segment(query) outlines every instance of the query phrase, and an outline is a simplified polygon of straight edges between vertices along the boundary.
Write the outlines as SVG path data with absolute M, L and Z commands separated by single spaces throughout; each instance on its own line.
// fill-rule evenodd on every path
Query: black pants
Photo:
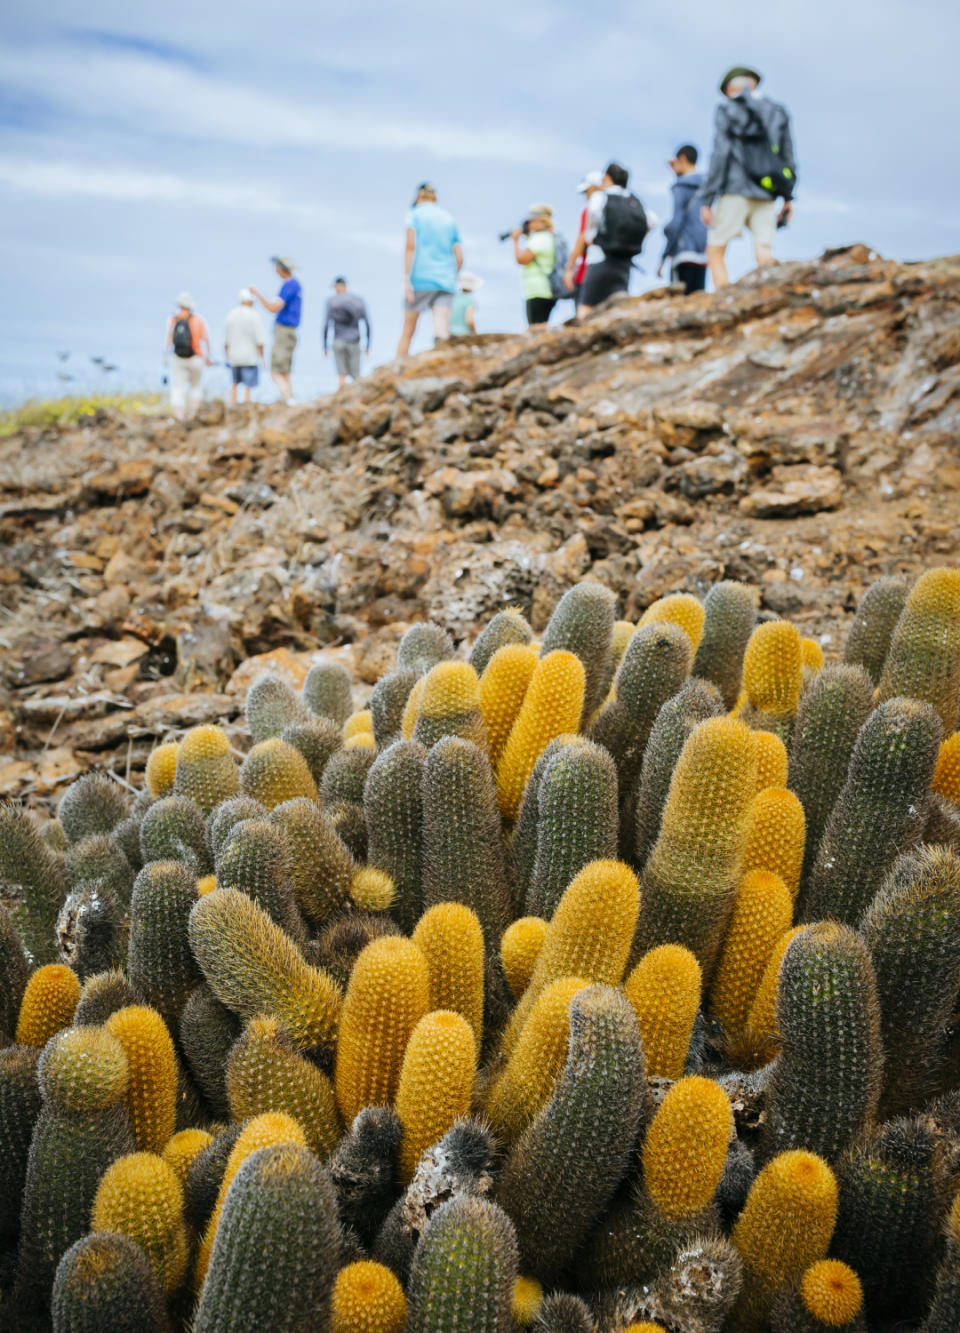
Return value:
M 707 271 L 707 266 L 694 263 L 680 263 L 672 267 L 671 277 L 673 282 L 680 282 L 684 284 L 686 294 L 705 290 Z
M 632 262 L 630 258 L 608 257 L 601 261 L 587 266 L 579 300 L 582 305 L 593 308 L 612 295 L 628 291 Z
M 526 316 L 528 325 L 538 325 L 547 323 L 556 303 L 556 298 L 528 298 L 526 302 Z

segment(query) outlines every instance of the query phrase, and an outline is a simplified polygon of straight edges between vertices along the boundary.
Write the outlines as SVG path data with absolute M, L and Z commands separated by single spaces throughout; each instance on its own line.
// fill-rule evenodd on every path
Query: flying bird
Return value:
M 74 380 L 74 376 L 68 373 L 58 372 L 57 375 L 57 379 L 62 382 L 71 382 Z
M 94 364 L 103 366 L 104 358 L 101 356 L 91 356 L 90 361 Z
M 70 357 L 71 353 L 68 351 L 58 351 L 56 354 L 60 361 L 66 361 Z

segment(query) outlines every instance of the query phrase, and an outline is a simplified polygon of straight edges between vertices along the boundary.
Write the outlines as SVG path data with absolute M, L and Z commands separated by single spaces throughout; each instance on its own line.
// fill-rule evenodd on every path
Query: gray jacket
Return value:
M 767 101 L 757 91 L 741 92 L 733 98 L 725 98 L 717 108 L 715 119 L 715 132 L 708 173 L 700 194 L 701 203 L 710 207 L 721 195 L 738 195 L 750 198 L 769 199 L 771 195 L 749 177 L 742 160 L 742 150 L 738 149 L 737 138 L 750 128 L 753 119 L 748 109 L 746 99 L 751 98 L 755 103 Z M 781 151 L 784 164 L 796 169 L 789 122 L 782 137 Z

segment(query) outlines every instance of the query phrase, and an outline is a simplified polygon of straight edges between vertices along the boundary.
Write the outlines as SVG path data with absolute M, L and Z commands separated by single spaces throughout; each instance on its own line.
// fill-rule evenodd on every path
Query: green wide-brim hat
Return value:
M 727 84 L 732 80 L 739 77 L 750 77 L 755 79 L 759 85 L 762 80 L 762 75 L 756 70 L 750 67 L 742 66 L 735 66 L 727 71 L 720 82 L 720 91 L 724 94 Z

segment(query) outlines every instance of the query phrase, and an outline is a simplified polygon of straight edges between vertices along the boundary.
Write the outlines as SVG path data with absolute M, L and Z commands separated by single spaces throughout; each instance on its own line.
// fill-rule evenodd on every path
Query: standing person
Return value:
M 586 232 L 588 221 L 588 205 L 592 196 L 603 188 L 603 173 L 599 171 L 589 171 L 577 186 L 577 192 L 585 195 L 585 202 L 581 215 L 578 231 L 578 239 Z M 597 246 L 596 251 L 591 259 L 589 248 L 585 240 L 584 250 L 576 264 L 573 274 L 573 285 L 574 299 L 577 306 L 580 304 L 582 288 L 588 262 L 596 262 L 602 259 L 602 253 Z
M 477 302 L 475 293 L 484 285 L 482 278 L 471 272 L 462 269 L 458 276 L 458 289 L 453 298 L 451 309 L 450 336 L 463 336 L 477 332 L 476 318 Z
M 264 360 L 264 333 L 261 319 L 253 307 L 254 298 L 250 289 L 244 287 L 239 294 L 239 304 L 228 313 L 225 326 L 225 360 L 231 371 L 230 405 L 236 405 L 238 384 L 245 387 L 245 403 L 249 404 L 251 400 L 251 390 L 259 384 L 259 364 Z
M 182 292 L 177 299 L 175 313 L 168 319 L 165 346 L 165 359 L 168 363 L 171 411 L 175 419 L 182 421 L 196 414 L 202 398 L 202 375 L 204 366 L 212 364 L 209 353 L 209 336 L 205 321 L 195 312 L 193 298 L 188 292 Z
M 701 191 L 701 218 L 708 228 L 707 257 L 716 289 L 730 283 L 724 257 L 727 245 L 747 227 L 752 232 L 757 266 L 772 265 L 775 227 L 786 225 L 793 213 L 792 198 L 796 182 L 796 166 L 789 116 L 786 109 L 757 92 L 762 76 L 751 67 L 739 66 L 728 70 L 719 86 L 725 101 L 718 106 L 715 119 L 715 135 L 706 182 Z M 784 199 L 778 217 L 775 199 Z
M 250 291 L 275 318 L 271 360 L 271 376 L 280 394 L 281 399 L 288 405 L 292 404 L 293 396 L 291 376 L 293 355 L 297 344 L 297 331 L 300 323 L 302 310 L 302 288 L 299 280 L 293 276 L 295 265 L 290 257 L 274 256 L 270 258 L 282 283 L 277 296 L 273 299 L 266 297 L 251 285 Z
M 511 231 L 516 262 L 522 266 L 522 286 L 528 327 L 547 323 L 556 303 L 550 279 L 556 263 L 557 246 L 553 232 L 553 214 L 550 206 L 539 204 L 530 207 L 524 226 Z
M 665 261 L 671 260 L 671 282 L 683 283 L 686 294 L 704 290 L 707 270 L 706 239 L 706 228 L 700 216 L 698 192 L 703 183 L 702 175 L 696 170 L 698 151 L 691 143 L 679 147 L 668 164 L 677 178 L 672 187 L 673 215 L 665 227 L 665 248 L 656 274 L 662 277 Z
M 574 273 L 581 255 L 586 253 L 588 260 L 577 314 L 589 314 L 593 308 L 613 295 L 628 292 L 633 259 L 640 251 L 649 226 L 647 216 L 639 199 L 627 189 L 629 172 L 618 163 L 611 162 L 603 173 L 602 188 L 589 199 L 587 226 L 578 239 L 567 263 L 564 282 L 568 290 L 572 290 Z M 590 259 L 590 250 L 595 245 L 602 256 L 597 262 Z
M 438 205 L 436 187 L 428 181 L 417 186 L 413 205 L 406 215 L 406 235 L 404 257 L 404 323 L 397 350 L 397 358 L 406 357 L 421 312 L 432 309 L 435 342 L 445 340 L 449 335 L 452 298 L 457 286 L 457 275 L 463 264 L 463 253 L 459 230 L 453 217 Z
M 360 323 L 365 325 L 365 353 L 369 358 L 371 341 L 371 327 L 366 305 L 362 297 L 349 292 L 346 277 L 338 276 L 333 283 L 334 293 L 327 301 L 324 318 L 323 337 L 323 356 L 328 356 L 328 330 L 333 327 L 333 349 L 338 378 L 338 389 L 342 389 L 349 378 L 355 381 L 360 375 L 361 350 L 360 343 Z

